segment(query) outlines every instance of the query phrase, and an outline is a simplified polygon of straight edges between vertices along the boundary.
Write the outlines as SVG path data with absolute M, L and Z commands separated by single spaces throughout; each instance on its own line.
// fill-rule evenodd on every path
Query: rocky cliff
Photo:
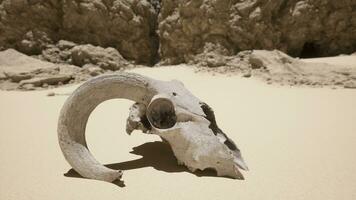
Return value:
M 226 55 L 233 55 L 242 50 L 255 49 L 279 49 L 293 56 L 305 57 L 334 55 L 344 53 L 350 53 L 356 51 L 356 0 L 332 1 L 328 0 L 180 0 L 86 0 L 0 0 L 0 48 L 15 48 L 27 54 L 40 54 L 48 45 L 63 39 L 82 44 L 91 44 L 104 47 L 115 47 L 125 59 L 132 60 L 138 63 L 152 64 L 161 60 L 164 63 L 175 63 L 186 62 L 196 55 L 205 51 L 207 44 L 212 50 L 219 49 L 219 53 Z
M 156 57 L 158 47 L 157 37 L 155 33 L 156 27 L 157 12 L 149 2 L 144 0 L 0 0 L 0 45 L 4 48 L 13 47 L 27 54 L 39 54 L 47 45 L 62 39 L 64 39 L 83 44 L 88 43 L 95 45 L 106 47 L 115 47 L 126 58 L 130 60 L 134 60 L 140 63 L 152 63 Z
M 334 55 L 342 53 L 350 53 L 356 50 L 356 0 L 335 1 L 329 0 L 307 0 L 303 1 L 293 0 L 215 0 L 208 1 L 200 0 L 183 0 L 179 1 L 169 0 L 163 0 L 161 13 L 159 17 L 160 53 L 162 58 L 167 59 L 171 62 L 183 62 L 190 59 L 190 56 L 202 52 L 208 42 L 224 48 L 222 53 L 233 55 L 241 50 L 254 49 L 279 49 L 293 56 L 305 57 Z

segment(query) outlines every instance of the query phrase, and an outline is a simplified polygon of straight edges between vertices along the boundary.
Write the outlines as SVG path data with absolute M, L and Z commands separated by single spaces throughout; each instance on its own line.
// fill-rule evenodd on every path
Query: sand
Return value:
M 339 55 L 341 56 L 331 57 L 315 58 L 301 59 L 302 61 L 312 63 L 324 63 L 333 65 L 337 66 L 350 67 L 355 67 L 356 65 L 356 55 Z
M 269 85 L 254 79 L 245 79 L 238 76 L 212 75 L 208 73 L 194 73 L 193 69 L 182 66 L 177 67 L 141 68 L 133 71 L 159 79 L 180 79 L 197 96 L 208 103 L 214 108 L 219 126 L 238 144 L 251 171 L 243 172 L 246 180 L 237 180 L 213 176 L 210 172 L 197 174 L 192 174 L 184 168 L 177 166 L 171 153 L 160 141 L 158 137 L 137 132 L 130 136 L 125 133 L 125 121 L 128 114 L 128 109 L 132 102 L 124 100 L 110 100 L 100 105 L 91 116 L 87 128 L 87 138 L 90 150 L 103 163 L 120 163 L 113 166 L 125 169 L 123 178 L 125 186 L 98 181 L 72 177 L 76 174 L 72 172 L 64 176 L 71 168 L 62 155 L 57 140 L 56 126 L 60 109 L 67 96 L 46 97 L 49 92 L 67 94 L 78 86 L 74 86 L 42 91 L 22 92 L 15 91 L 9 92 L 0 91 L 0 200 L 22 200 L 34 199 L 38 200 L 61 199 L 179 199 L 252 199 L 260 200 L 291 199 L 316 200 L 356 199 L 356 122 L 356 91 L 351 89 L 307 88 Z M 136 146 L 135 154 L 129 152 Z

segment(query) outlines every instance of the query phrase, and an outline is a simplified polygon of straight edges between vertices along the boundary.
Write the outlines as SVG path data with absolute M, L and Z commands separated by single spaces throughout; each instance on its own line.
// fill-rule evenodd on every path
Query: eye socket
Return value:
M 146 113 L 148 121 L 150 122 L 153 127 L 160 129 L 167 129 L 172 127 L 176 124 L 177 120 L 177 118 L 174 107 L 173 103 L 168 99 L 164 98 L 158 98 L 153 100 L 150 104 L 147 109 L 147 113 Z

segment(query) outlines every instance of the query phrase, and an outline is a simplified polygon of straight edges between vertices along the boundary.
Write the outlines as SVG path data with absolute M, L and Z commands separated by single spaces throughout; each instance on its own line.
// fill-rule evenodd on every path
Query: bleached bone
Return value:
M 65 103 L 61 111 L 58 124 L 58 136 L 61 149 L 67 161 L 83 177 L 111 182 L 121 178 L 122 171 L 108 168 L 99 163 L 88 150 L 85 138 L 85 132 L 86 124 L 90 114 L 101 102 L 111 99 L 120 98 L 128 99 L 136 102 L 130 109 L 130 114 L 127 121 L 127 132 L 131 133 L 135 129 L 152 134 L 158 135 L 164 140 L 169 143 L 179 164 L 184 164 L 192 171 L 210 168 L 217 170 L 217 176 L 228 176 L 234 178 L 244 178 L 237 168 L 248 170 L 238 148 L 217 126 L 212 109 L 189 92 L 181 82 L 175 80 L 171 81 L 160 81 L 132 73 L 122 73 L 114 75 L 102 75 L 88 81 L 75 90 Z

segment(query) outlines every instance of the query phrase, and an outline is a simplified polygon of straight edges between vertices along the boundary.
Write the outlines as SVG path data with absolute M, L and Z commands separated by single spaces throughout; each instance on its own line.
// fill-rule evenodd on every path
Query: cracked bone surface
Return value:
M 239 179 L 244 179 L 238 168 L 248 170 L 240 151 L 232 140 L 227 137 L 217 126 L 213 110 L 205 103 L 201 101 L 186 89 L 180 81 L 159 81 L 140 75 L 132 73 L 122 73 L 118 74 L 98 76 L 86 82 L 77 89 L 73 93 L 66 101 L 61 111 L 58 124 L 58 138 L 61 149 L 67 161 L 80 175 L 87 178 L 112 182 L 121 178 L 123 171 L 110 169 L 98 162 L 88 150 L 85 138 L 85 128 L 90 114 L 99 104 L 109 99 L 120 98 L 132 100 L 136 103 L 131 107 L 126 130 L 129 134 L 136 129 L 144 132 L 157 135 L 170 144 L 178 163 L 187 166 L 190 171 L 203 170 L 208 168 L 216 170 L 218 176 L 226 176 Z

